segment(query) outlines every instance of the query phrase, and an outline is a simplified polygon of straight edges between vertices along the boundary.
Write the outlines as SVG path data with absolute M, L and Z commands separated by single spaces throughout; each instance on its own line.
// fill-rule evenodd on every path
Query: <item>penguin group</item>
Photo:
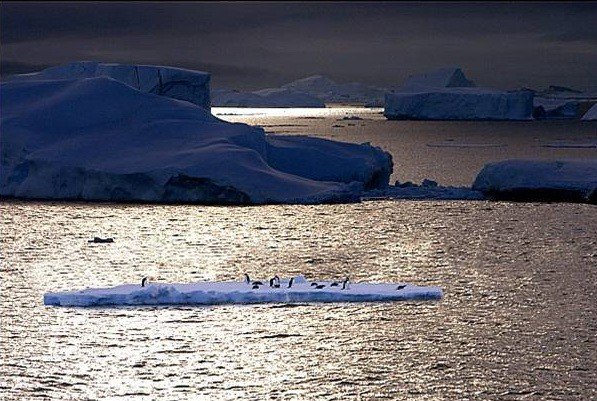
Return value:
M 252 281 L 247 273 L 245 273 L 245 283 L 251 286 L 252 289 L 260 289 L 264 284 L 260 281 Z M 276 275 L 269 280 L 269 288 L 280 288 L 281 286 L 280 279 L 278 275 Z M 316 289 L 322 289 L 327 286 L 324 284 L 320 284 L 316 282 L 311 282 L 310 286 Z M 349 276 L 342 283 L 341 289 L 345 290 L 349 288 Z M 294 277 L 290 277 L 287 288 L 292 288 L 294 281 Z M 329 287 L 339 287 L 340 283 L 336 282 L 332 282 Z

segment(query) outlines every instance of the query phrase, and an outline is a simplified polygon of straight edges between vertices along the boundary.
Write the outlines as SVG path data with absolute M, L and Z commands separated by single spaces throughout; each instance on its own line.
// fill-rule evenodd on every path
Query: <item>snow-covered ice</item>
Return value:
M 575 119 L 578 117 L 579 109 L 579 102 L 572 100 L 536 97 L 535 95 L 533 102 L 533 117 L 536 119 Z
M 592 121 L 597 120 L 597 103 L 596 103 L 583 115 L 582 120 L 585 121 Z
M 12 81 L 45 80 L 68 80 L 99 77 L 108 77 L 126 84 L 140 91 L 187 101 L 202 107 L 206 110 L 210 110 L 210 74 L 202 72 L 172 67 L 148 65 L 134 65 L 110 63 L 102 63 L 91 61 L 80 61 L 48 68 L 35 73 L 16 75 L 8 79 Z
M 487 164 L 477 176 L 472 188 L 482 192 L 491 198 L 530 201 L 567 201 L 597 203 L 597 158 L 588 160 L 562 160 L 550 161 L 528 160 L 508 160 L 500 162 Z
M 87 289 L 69 292 L 51 292 L 44 294 L 44 305 L 79 307 L 143 305 L 174 305 L 258 304 L 263 303 L 319 303 L 342 302 L 379 302 L 417 300 L 440 300 L 443 294 L 440 287 L 425 287 L 399 283 L 376 284 L 372 283 L 349 283 L 346 289 L 342 289 L 343 282 L 339 281 L 336 286 L 331 286 L 332 282 L 326 281 L 316 281 L 321 288 L 317 288 L 300 276 L 294 280 L 292 287 L 288 288 L 289 279 L 280 280 L 280 288 L 270 287 L 268 280 L 260 280 L 264 284 L 255 289 L 252 283 L 234 281 L 226 282 L 201 282 L 184 284 L 180 283 L 167 284 L 163 283 L 150 283 L 143 287 L 139 284 L 127 284 L 109 288 Z
M 533 93 L 528 91 L 512 91 L 512 92 L 481 88 L 431 88 L 418 92 L 398 92 L 386 94 L 384 114 L 388 119 L 405 120 L 532 120 L 533 104 Z
M 356 82 L 346 83 L 337 83 L 329 78 L 321 75 L 314 75 L 291 82 L 282 86 L 282 88 L 303 92 L 316 97 L 328 103 L 362 103 L 367 104 L 371 107 L 382 106 L 383 100 L 386 89 Z
M 316 138 L 267 136 L 262 129 L 238 123 L 229 123 L 215 117 L 203 108 L 188 102 L 141 91 L 111 78 L 100 77 L 71 80 L 28 80 L 3 82 L 0 87 L 2 113 L 0 146 L 1 150 L 0 195 L 24 198 L 123 201 L 215 203 L 220 204 L 318 203 L 358 201 L 362 189 L 386 186 L 393 168 L 391 156 L 377 147 L 345 143 Z
M 243 92 L 221 89 L 213 90 L 211 94 L 213 107 L 244 107 L 267 108 L 272 107 L 281 108 L 285 107 L 308 108 L 320 108 L 325 107 L 325 103 L 318 98 L 305 93 L 282 88 L 273 88 L 250 92 Z
M 482 192 L 466 187 L 460 187 L 442 186 L 433 181 L 426 179 L 420 184 L 415 184 L 410 182 L 400 183 L 396 182 L 396 184 L 383 189 L 376 189 L 365 192 L 362 197 L 362 200 L 378 200 L 382 199 L 409 200 L 482 200 L 486 199 Z
M 440 69 L 409 78 L 399 90 L 385 95 L 385 105 L 384 114 L 388 119 L 403 120 L 528 120 L 532 119 L 534 93 L 530 91 L 503 91 L 495 89 L 475 87 L 474 83 L 466 78 L 461 69 L 456 67 Z

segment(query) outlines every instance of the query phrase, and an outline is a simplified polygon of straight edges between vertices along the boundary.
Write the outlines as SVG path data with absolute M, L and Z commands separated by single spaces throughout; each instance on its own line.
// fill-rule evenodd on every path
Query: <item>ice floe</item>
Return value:
M 171 305 L 207 305 L 230 304 L 291 303 L 368 302 L 380 302 L 418 300 L 438 300 L 442 298 L 443 293 L 440 287 L 425 287 L 401 283 L 351 283 L 344 286 L 344 282 L 317 281 L 314 285 L 300 276 L 294 279 L 290 289 L 288 279 L 279 280 L 279 288 L 271 287 L 268 280 L 261 280 L 262 285 L 257 285 L 252 282 L 201 282 L 184 284 L 180 283 L 169 284 L 165 283 L 133 284 L 127 284 L 109 288 L 91 288 L 77 291 L 63 292 L 51 292 L 44 294 L 44 305 L 79 307 L 110 306 Z

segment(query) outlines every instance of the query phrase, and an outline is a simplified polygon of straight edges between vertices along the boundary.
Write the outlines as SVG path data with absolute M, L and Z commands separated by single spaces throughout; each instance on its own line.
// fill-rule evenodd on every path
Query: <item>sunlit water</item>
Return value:
M 591 205 L 488 202 L 377 201 L 351 205 L 223 207 L 14 202 L 0 202 L 1 233 L 0 264 L 0 400 L 193 400 L 198 399 L 461 400 L 586 400 L 597 399 L 597 208 Z M 195 307 L 73 308 L 44 307 L 44 292 L 116 285 L 150 275 L 163 282 L 241 279 L 244 272 L 259 278 L 305 274 L 310 278 L 340 279 L 349 274 L 353 281 L 399 281 L 443 287 L 446 297 L 438 302 L 405 302 L 374 304 L 267 305 Z M 476 164 L 504 148 L 454 149 L 428 147 L 429 141 L 461 140 L 506 141 L 511 155 L 526 150 L 591 158 L 595 149 L 551 149 L 528 145 L 567 136 L 591 139 L 595 125 L 576 123 L 546 123 L 547 130 L 534 142 L 523 135 L 528 127 L 531 137 L 540 130 L 531 124 L 386 123 L 374 112 L 353 111 L 370 120 L 338 120 L 352 112 L 336 108 L 323 118 L 318 114 L 227 116 L 221 118 L 255 119 L 269 131 L 298 131 L 345 140 L 391 144 L 390 150 L 417 162 L 428 171 L 420 174 L 395 155 L 397 178 L 441 177 L 455 185 L 473 176 Z M 459 174 L 443 171 L 460 157 L 466 160 Z M 435 163 L 414 154 L 422 148 L 441 156 Z M 115 238 L 113 244 L 90 244 L 86 241 L 95 236 Z M 329 130 L 335 124 L 347 126 L 336 134 Z M 490 132 L 494 128 L 506 134 L 503 138 Z

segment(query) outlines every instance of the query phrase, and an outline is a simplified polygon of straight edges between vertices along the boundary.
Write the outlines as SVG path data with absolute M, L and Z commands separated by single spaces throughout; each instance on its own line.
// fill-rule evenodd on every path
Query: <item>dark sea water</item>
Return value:
M 594 205 L 456 201 L 375 201 L 344 205 L 230 207 L 130 205 L 11 201 L 0 203 L 0 353 L 0 400 L 222 400 L 237 399 L 314 400 L 597 400 L 597 209 Z M 521 156 L 552 157 L 597 157 L 595 147 L 549 148 L 542 145 L 564 140 L 586 145 L 597 138 L 595 123 L 565 122 L 505 123 L 387 122 L 375 111 L 337 109 L 320 112 L 233 110 L 220 111 L 222 118 L 262 125 L 267 131 L 309 134 L 383 146 L 395 156 L 395 178 L 401 181 L 431 178 L 448 185 L 468 185 L 485 161 Z M 267 305 L 195 307 L 61 308 L 43 306 L 44 292 L 116 285 L 150 275 L 163 282 L 240 279 L 245 271 L 254 277 L 287 276 L 302 273 L 313 279 L 336 279 L 350 275 L 353 281 L 399 281 L 443 287 L 445 298 L 438 302 L 405 302 L 374 304 Z M 86 241 L 95 236 L 115 238 L 113 244 L 90 244 Z M 355 114 L 364 120 L 341 120 Z

